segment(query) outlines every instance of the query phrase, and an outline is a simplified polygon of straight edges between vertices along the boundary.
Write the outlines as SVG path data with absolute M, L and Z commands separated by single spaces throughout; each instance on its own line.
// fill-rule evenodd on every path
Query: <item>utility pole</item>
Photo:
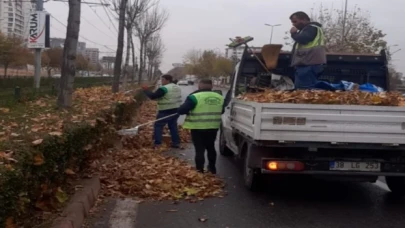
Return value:
M 343 47 L 345 34 L 346 22 L 347 14 L 348 0 L 345 0 L 345 7 L 343 19 L 343 24 L 342 31 L 341 44 Z
M 41 53 L 42 49 L 40 48 L 36 48 L 35 51 L 35 64 L 34 83 L 34 87 L 35 89 L 39 89 L 40 88 L 41 70 Z M 39 11 L 43 11 L 43 0 L 37 0 L 36 5 L 36 10 Z
M 281 26 L 281 24 L 277 24 L 273 25 L 269 24 L 264 24 L 267 26 L 271 27 L 271 32 L 270 41 L 270 45 L 272 43 L 273 31 L 274 27 Z

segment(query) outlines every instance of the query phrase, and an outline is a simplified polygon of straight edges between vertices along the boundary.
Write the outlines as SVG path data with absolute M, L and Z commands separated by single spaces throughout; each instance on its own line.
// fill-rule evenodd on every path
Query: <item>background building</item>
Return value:
M 101 64 L 103 69 L 109 71 L 109 70 L 113 70 L 115 61 L 115 57 L 113 56 L 103 56 L 101 60 Z
M 29 19 L 30 13 L 34 8 L 32 7 L 36 4 L 32 4 L 30 1 L 22 0 L 14 0 L 6 1 L 2 0 L 0 3 L 0 32 L 4 34 L 12 36 L 16 36 L 23 39 L 28 39 L 29 23 Z
M 97 48 L 86 48 L 85 51 L 85 55 L 88 59 L 91 64 L 95 66 L 97 66 L 99 62 L 99 49 Z
M 226 48 L 225 51 L 225 57 L 230 59 L 234 56 L 238 57 L 237 58 L 237 59 L 241 59 L 244 49 L 244 45 L 234 48 Z
M 226 48 L 225 51 L 225 57 L 230 59 L 234 58 L 235 55 L 237 59 L 240 60 L 243 54 L 243 53 L 245 46 L 243 45 L 240 46 L 235 48 Z M 261 47 L 250 47 L 252 50 L 257 51 L 261 51 Z

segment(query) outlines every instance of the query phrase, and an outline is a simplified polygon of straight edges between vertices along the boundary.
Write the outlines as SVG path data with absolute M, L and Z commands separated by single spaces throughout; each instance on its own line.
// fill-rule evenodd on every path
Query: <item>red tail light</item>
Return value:
M 304 165 L 302 162 L 296 161 L 267 161 L 266 164 L 266 169 L 273 171 L 301 171 L 304 169 Z

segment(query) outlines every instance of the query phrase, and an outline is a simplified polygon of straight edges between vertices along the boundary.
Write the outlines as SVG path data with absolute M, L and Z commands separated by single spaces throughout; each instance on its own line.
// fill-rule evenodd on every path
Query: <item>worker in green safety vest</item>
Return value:
M 170 115 L 177 114 L 177 111 L 182 101 L 181 92 L 181 88 L 177 85 L 173 83 L 173 77 L 170 75 L 162 75 L 161 80 L 162 86 L 155 91 L 156 92 L 149 91 L 147 86 L 143 87 L 145 93 L 149 98 L 153 100 L 157 100 L 158 110 L 156 120 Z M 166 119 L 155 122 L 154 127 L 154 135 L 153 133 L 155 147 L 159 147 L 162 143 L 163 128 L 167 123 L 171 136 L 172 143 L 171 146 L 173 148 L 180 148 L 180 139 L 178 131 L 178 126 L 177 121 L 179 116 L 175 115 Z
M 188 96 L 185 102 L 180 107 L 177 112 L 181 115 L 187 115 L 183 125 L 183 128 L 191 130 L 191 135 L 195 150 L 195 159 L 196 169 L 200 172 L 204 172 L 205 155 L 205 151 L 207 151 L 208 163 L 208 171 L 216 175 L 216 155 L 215 142 L 218 130 L 220 128 L 221 120 L 221 116 L 224 110 L 224 100 L 223 96 L 216 92 L 212 91 L 213 83 L 212 85 L 212 80 L 204 79 L 199 82 L 198 88 L 199 89 Z
M 322 74 L 324 67 L 327 61 L 326 57 L 325 38 L 321 23 L 311 22 L 309 16 L 305 13 L 300 11 L 292 14 L 290 17 L 293 26 L 290 31 L 291 37 L 295 42 L 292 52 L 292 60 L 291 65 L 296 68 L 294 85 L 296 89 L 311 89 L 318 81 L 318 77 Z

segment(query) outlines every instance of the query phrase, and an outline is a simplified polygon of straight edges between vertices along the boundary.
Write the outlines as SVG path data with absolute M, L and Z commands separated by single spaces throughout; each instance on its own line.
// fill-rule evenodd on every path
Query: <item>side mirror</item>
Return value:
M 221 95 L 223 95 L 223 94 L 222 90 L 213 90 L 213 92 L 215 92 Z

